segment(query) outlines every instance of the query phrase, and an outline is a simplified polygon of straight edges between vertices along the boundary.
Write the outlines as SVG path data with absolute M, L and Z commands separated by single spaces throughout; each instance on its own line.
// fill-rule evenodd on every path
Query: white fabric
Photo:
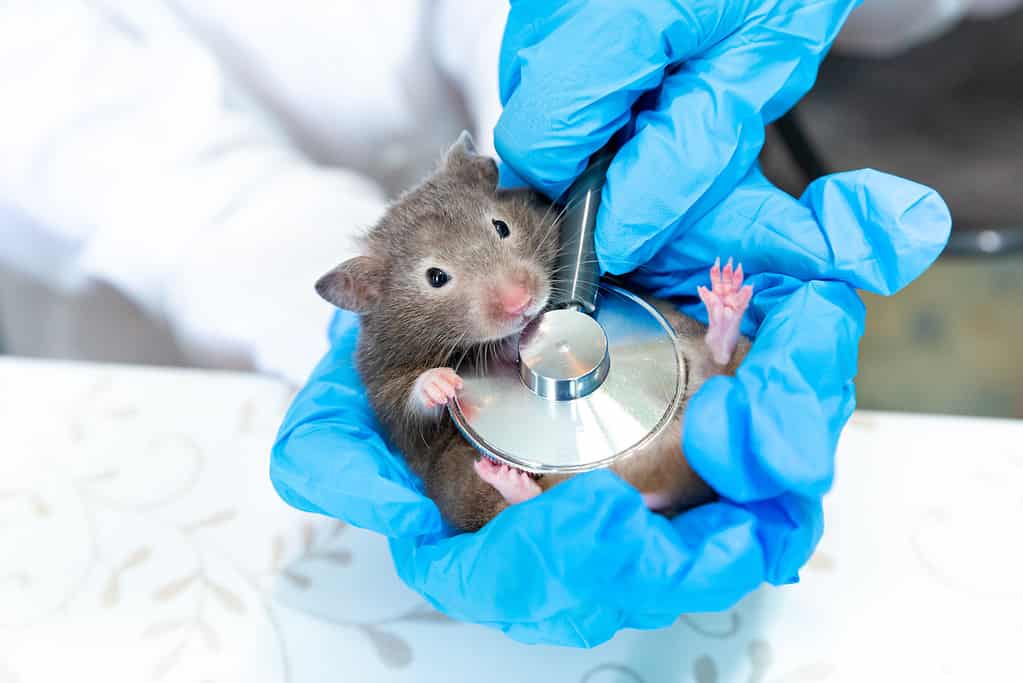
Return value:
M 836 489 L 825 498 L 826 529 L 821 544 L 795 586 L 757 591 L 727 613 L 683 615 L 671 629 L 625 632 L 592 651 L 518 645 L 494 630 L 442 620 L 396 577 L 383 537 L 290 509 L 274 493 L 266 474 L 267 446 L 291 397 L 286 386 L 264 379 L 226 373 L 167 371 L 0 360 L 0 424 L 5 425 L 0 475 L 0 682 L 17 683 L 216 681 L 220 683 L 433 682 L 452 681 L 595 683 L 711 682 L 1019 681 L 1019 643 L 1023 641 L 1023 547 L 1018 540 L 1023 508 L 1023 422 L 857 413 L 840 440 Z
M 486 148 L 491 125 L 472 126 L 448 75 L 438 67 L 429 47 L 438 42 L 464 56 L 479 54 L 478 43 L 497 46 L 505 7 L 496 1 L 473 8 L 474 22 L 498 30 L 490 37 L 441 5 L 438 20 L 424 14 L 427 2 L 377 3 L 334 2 L 276 3 L 135 0 L 55 3 L 15 0 L 0 7 L 0 81 L 6 85 L 0 137 L 0 268 L 5 269 L 0 307 L 10 352 L 37 354 L 60 347 L 74 358 L 74 350 L 48 339 L 70 332 L 105 340 L 97 346 L 124 348 L 129 318 L 143 313 L 166 325 L 187 362 L 216 366 L 254 367 L 301 382 L 323 349 L 326 323 L 332 310 L 311 291 L 314 278 L 353 252 L 348 237 L 375 222 L 387 197 L 429 171 L 462 127 L 473 126 Z M 75 323 L 76 311 L 117 309 L 120 294 L 140 310 L 114 317 L 104 329 Z M 174 352 L 153 349 L 152 359 L 174 358 Z M 495 94 L 481 115 L 494 117 Z M 84 305 L 58 306 L 57 301 L 70 298 Z M 147 353 L 134 351 L 131 360 L 146 360 Z

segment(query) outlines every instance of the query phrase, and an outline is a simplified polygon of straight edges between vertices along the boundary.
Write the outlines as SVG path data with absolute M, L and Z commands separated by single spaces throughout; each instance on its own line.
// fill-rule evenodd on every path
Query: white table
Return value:
M 534 680 L 589 683 L 688 681 L 1023 681 L 1023 422 L 858 413 L 842 438 L 836 489 L 827 499 L 827 530 L 819 551 L 795 586 L 757 591 L 729 613 L 683 617 L 671 628 L 654 632 L 626 632 L 592 651 L 522 646 L 486 628 L 450 622 L 430 610 L 395 577 L 382 537 L 292 510 L 279 501 L 267 479 L 268 449 L 291 392 L 270 380 L 236 374 L 2 360 L 0 366 L 0 683 L 48 681 L 242 681 L 247 682 Z

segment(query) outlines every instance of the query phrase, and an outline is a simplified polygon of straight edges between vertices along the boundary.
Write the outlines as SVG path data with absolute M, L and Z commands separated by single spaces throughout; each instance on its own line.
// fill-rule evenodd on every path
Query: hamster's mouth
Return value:
M 546 306 L 546 300 L 539 305 L 535 304 L 531 306 L 527 311 L 508 322 L 507 327 L 509 331 L 503 338 L 513 337 L 517 338 L 528 325 L 539 316 Z
M 519 334 L 538 316 L 535 314 L 525 314 L 519 317 L 511 324 L 512 331 L 509 336 Z
M 480 340 L 480 343 L 511 342 L 517 341 L 518 337 L 527 326 L 537 317 L 537 313 L 528 314 L 524 314 L 509 320 L 502 321 L 500 325 L 500 331 Z
M 480 340 L 480 343 L 489 343 L 505 341 L 516 341 L 523 330 L 545 310 L 547 305 L 547 296 L 534 302 L 523 313 L 512 318 L 506 318 L 494 324 L 499 331 Z

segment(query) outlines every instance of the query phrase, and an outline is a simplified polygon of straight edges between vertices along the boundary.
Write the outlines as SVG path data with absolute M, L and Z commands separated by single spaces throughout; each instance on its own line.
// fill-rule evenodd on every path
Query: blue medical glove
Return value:
M 502 159 L 519 177 L 556 199 L 585 166 L 587 159 L 620 128 L 629 127 L 633 133 L 609 168 L 596 230 L 598 258 L 604 271 L 619 275 L 645 263 L 671 239 L 679 217 L 704 214 L 734 188 L 754 164 L 763 143 L 765 125 L 783 114 L 812 87 L 819 63 L 857 0 L 846 0 L 513 0 L 501 48 L 500 93 L 504 109 L 495 130 L 495 146 Z
M 754 168 L 732 193 L 698 219 L 682 221 L 682 238 L 670 243 L 634 276 L 639 284 L 679 301 L 687 313 L 706 320 L 695 295 L 698 284 L 708 285 L 708 266 L 718 254 L 739 257 L 755 290 L 744 330 L 757 336 L 735 377 L 714 377 L 692 398 L 687 410 L 684 446 L 691 465 L 722 495 L 720 500 L 669 519 L 647 511 L 637 491 L 606 470 L 582 474 L 529 501 L 508 508 L 476 534 L 457 533 L 447 527 L 419 482 L 381 434 L 353 365 L 358 319 L 339 313 L 330 330 L 332 348 L 293 403 L 272 451 L 271 478 L 282 498 L 301 509 L 338 518 L 386 534 L 401 578 L 445 614 L 501 629 L 519 641 L 584 646 L 600 644 L 622 628 L 653 628 L 670 624 L 682 613 L 726 609 L 762 583 L 791 583 L 815 547 L 822 530 L 821 497 L 831 483 L 836 440 L 854 405 L 853 379 L 865 312 L 854 288 L 890 294 L 928 267 L 948 238 L 949 214 L 938 196 L 920 185 L 868 170 L 818 180 L 799 201 L 774 188 Z

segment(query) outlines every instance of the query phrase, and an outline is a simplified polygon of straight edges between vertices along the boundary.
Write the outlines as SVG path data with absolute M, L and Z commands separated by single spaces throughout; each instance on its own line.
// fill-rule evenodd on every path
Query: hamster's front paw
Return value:
M 528 473 L 493 461 L 486 457 L 480 457 L 474 466 L 477 473 L 481 479 L 495 488 L 509 504 L 516 504 L 530 499 L 540 494 L 543 490 Z
M 700 286 L 698 292 L 701 299 L 707 308 L 709 324 L 705 339 L 714 361 L 720 365 L 727 365 L 736 347 L 740 334 L 740 324 L 752 295 L 752 286 L 748 285 L 743 286 L 743 273 L 741 263 L 733 272 L 732 259 L 729 259 L 723 270 L 720 266 L 720 261 L 716 261 L 711 271 L 711 289 Z
M 462 389 L 464 385 L 463 381 L 452 368 L 441 367 L 428 370 L 422 373 L 416 380 L 412 390 L 411 401 L 413 405 L 423 412 L 431 412 L 440 406 L 444 405 Z

